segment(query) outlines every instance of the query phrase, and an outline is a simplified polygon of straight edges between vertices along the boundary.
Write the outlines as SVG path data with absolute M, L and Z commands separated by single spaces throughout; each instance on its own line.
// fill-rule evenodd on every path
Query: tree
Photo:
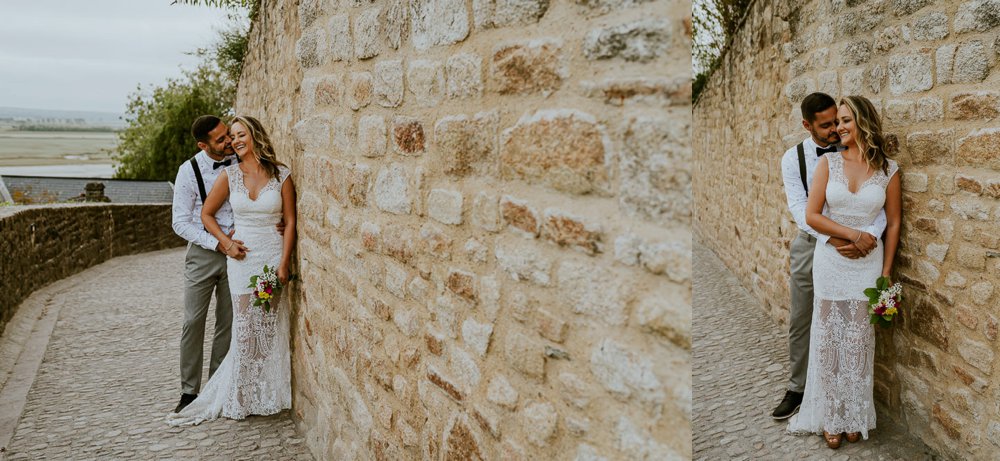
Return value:
M 208 114 L 223 116 L 232 114 L 236 89 L 249 43 L 249 25 L 230 14 L 232 24 L 218 32 L 219 38 L 210 48 L 194 51 L 203 60 L 194 71 L 185 72 L 182 78 L 168 80 L 165 86 L 153 88 L 151 93 L 144 92 L 141 86 L 130 96 L 125 117 L 128 127 L 119 133 L 117 152 L 113 157 L 118 165 L 115 178 L 163 180 L 173 180 L 180 165 L 199 150 L 190 132 L 191 124 L 197 116 Z M 239 0 L 227 2 L 204 2 L 214 6 L 240 7 L 249 5 L 254 12 L 258 2 Z M 191 0 L 183 3 L 199 3 Z
M 753 0 L 694 0 L 692 9 L 694 36 L 692 53 L 694 70 L 692 86 L 692 100 L 696 103 L 701 93 L 735 35 L 741 28 Z
M 126 113 L 127 128 L 119 133 L 119 144 L 114 158 L 118 164 L 115 178 L 173 180 L 180 165 L 200 149 L 190 133 L 191 122 L 200 115 L 211 114 L 222 116 L 232 112 L 235 92 L 235 83 L 231 81 L 212 63 L 206 62 L 193 71 L 185 72 L 185 77 L 168 81 L 166 85 L 153 90 L 151 94 L 144 94 L 141 87 L 131 94 Z

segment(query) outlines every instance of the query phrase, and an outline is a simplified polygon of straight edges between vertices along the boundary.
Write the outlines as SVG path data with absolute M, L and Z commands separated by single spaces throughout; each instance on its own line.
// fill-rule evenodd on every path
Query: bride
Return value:
M 874 285 L 879 276 L 890 276 L 899 239 L 902 201 L 897 162 L 888 158 L 879 116 L 869 99 L 859 96 L 848 96 L 840 100 L 838 112 L 838 131 L 847 151 L 825 155 L 819 162 L 810 188 L 806 214 L 807 224 L 820 233 L 856 242 L 875 240 L 876 248 L 864 258 L 849 259 L 839 254 L 833 246 L 817 244 L 814 254 L 814 304 L 806 386 L 800 412 L 790 421 L 788 431 L 795 433 L 822 433 L 829 448 L 839 448 L 843 432 L 850 443 L 868 437 L 868 431 L 875 428 L 876 417 L 873 400 L 874 329 L 869 323 L 868 300 L 862 291 Z M 888 223 L 884 245 L 878 238 L 859 230 L 873 221 L 884 206 Z M 823 215 L 824 204 L 828 207 L 829 217 Z
M 288 285 L 292 249 L 295 238 L 295 192 L 288 168 L 277 160 L 269 138 L 259 121 L 251 117 L 239 116 L 230 123 L 231 142 L 241 161 L 224 169 L 203 204 L 202 219 L 205 228 L 217 238 L 227 254 L 227 269 L 233 303 L 233 332 L 229 352 L 198 397 L 180 412 L 167 415 L 167 422 L 172 426 L 193 425 L 222 416 L 234 419 L 242 419 L 249 415 L 269 415 L 291 407 L 289 332 L 289 311 L 285 296 L 279 291 L 271 301 L 271 308 L 267 313 L 260 306 L 253 306 L 253 289 L 248 287 L 251 276 L 261 274 L 265 265 L 276 268 L 276 275 L 282 285 Z M 214 215 L 228 198 L 234 213 L 236 234 L 231 238 L 223 232 Z M 274 227 L 283 217 L 285 224 L 283 237 Z

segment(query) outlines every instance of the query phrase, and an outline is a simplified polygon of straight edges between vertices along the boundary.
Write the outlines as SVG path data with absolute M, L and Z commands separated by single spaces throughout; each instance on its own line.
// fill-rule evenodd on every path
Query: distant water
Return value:
M 6 175 L 57 177 L 105 178 L 111 178 L 114 176 L 115 166 L 111 164 L 87 164 L 85 165 L 58 165 L 36 166 L 16 166 L 0 167 L 0 176 Z

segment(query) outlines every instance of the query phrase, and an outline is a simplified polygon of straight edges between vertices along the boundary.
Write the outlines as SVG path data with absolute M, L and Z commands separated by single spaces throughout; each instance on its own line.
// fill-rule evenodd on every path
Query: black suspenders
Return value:
M 190 159 L 190 163 L 192 166 L 199 189 L 201 199 L 203 204 L 207 196 L 205 185 L 195 156 Z
M 808 197 L 808 192 L 809 186 L 807 180 L 804 149 L 803 143 L 798 143 L 797 148 L 798 158 L 800 175 L 803 186 L 807 197 Z M 199 175 L 199 185 L 201 180 Z M 203 200 L 204 198 L 204 191 L 203 193 Z M 203 188 L 203 184 L 201 187 Z

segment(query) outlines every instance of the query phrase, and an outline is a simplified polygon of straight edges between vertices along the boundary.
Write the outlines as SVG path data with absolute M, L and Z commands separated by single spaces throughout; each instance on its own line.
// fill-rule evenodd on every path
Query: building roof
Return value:
M 172 201 L 173 185 L 167 181 L 134 180 L 124 179 L 48 177 L 5 175 L 0 177 L 0 189 L 6 189 L 15 203 L 39 203 L 62 202 L 83 194 L 86 184 L 97 182 L 105 185 L 104 194 L 113 203 L 168 203 Z

